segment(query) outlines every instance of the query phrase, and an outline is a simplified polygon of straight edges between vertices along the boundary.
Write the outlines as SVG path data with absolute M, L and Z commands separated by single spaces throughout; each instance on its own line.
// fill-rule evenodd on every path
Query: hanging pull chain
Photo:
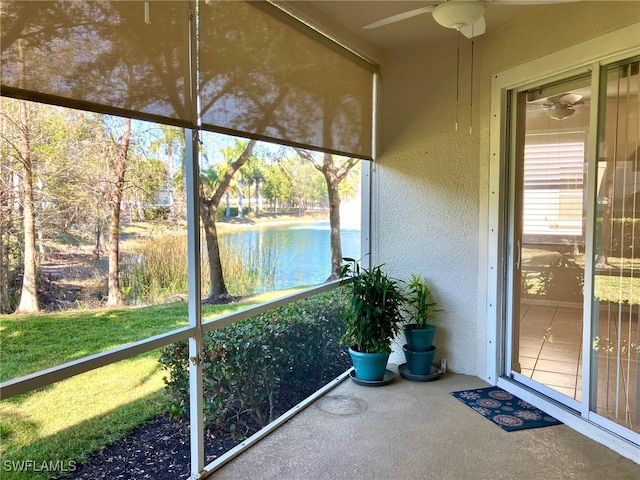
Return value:
M 144 20 L 146 24 L 150 24 L 150 18 L 149 5 L 149 1 L 145 1 L 144 6 Z
M 457 49 L 456 72 L 456 110 L 455 127 L 455 131 L 458 131 L 459 107 L 459 77 L 460 55 L 460 32 L 458 29 L 457 36 Z
M 471 47 L 471 61 L 470 84 L 470 121 L 469 134 L 473 133 L 472 132 L 473 112 L 473 85 L 474 63 L 474 43 L 472 40 Z

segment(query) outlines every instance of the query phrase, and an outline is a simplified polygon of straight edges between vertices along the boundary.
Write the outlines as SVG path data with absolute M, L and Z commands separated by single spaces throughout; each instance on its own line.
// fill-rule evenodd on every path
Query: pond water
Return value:
M 302 286 L 321 284 L 328 278 L 331 272 L 330 235 L 330 226 L 327 221 L 283 228 L 268 228 L 221 234 L 221 248 L 233 249 L 236 255 L 242 255 L 249 267 L 259 271 L 260 283 L 255 293 L 268 290 L 278 290 Z M 360 230 L 350 227 L 341 229 L 342 257 L 360 258 Z

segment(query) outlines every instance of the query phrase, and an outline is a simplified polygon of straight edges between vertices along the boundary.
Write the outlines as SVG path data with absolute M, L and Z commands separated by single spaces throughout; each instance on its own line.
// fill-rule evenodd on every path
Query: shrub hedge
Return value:
M 344 289 L 340 288 L 271 311 L 205 334 L 204 339 L 204 405 L 205 425 L 212 431 L 232 432 L 239 438 L 244 438 L 270 422 L 350 367 L 349 355 L 339 342 L 345 330 L 344 311 L 347 305 Z M 188 365 L 188 343 L 184 341 L 162 348 L 160 361 L 169 374 L 164 380 L 172 401 L 171 414 L 188 416 L 189 393 Z

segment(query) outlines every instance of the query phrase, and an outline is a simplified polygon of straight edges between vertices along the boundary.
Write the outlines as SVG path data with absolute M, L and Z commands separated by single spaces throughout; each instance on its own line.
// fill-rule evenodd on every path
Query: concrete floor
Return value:
M 312 480 L 444 479 L 461 480 L 470 479 L 549 480 L 553 479 L 640 480 L 640 466 L 563 425 L 507 433 L 452 396 L 448 392 L 488 386 L 476 377 L 447 373 L 437 381 L 421 383 L 404 380 L 398 374 L 391 384 L 381 387 L 360 386 L 347 379 L 281 427 L 212 474 L 209 479 Z

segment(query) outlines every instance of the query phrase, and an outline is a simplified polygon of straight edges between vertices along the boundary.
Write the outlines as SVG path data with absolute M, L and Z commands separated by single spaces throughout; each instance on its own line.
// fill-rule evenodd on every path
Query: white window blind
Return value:
M 536 241 L 535 236 L 539 236 L 572 237 L 582 235 L 583 205 L 583 185 L 585 154 L 585 142 L 583 133 L 565 133 L 549 134 L 528 136 L 524 154 L 525 158 L 524 175 L 524 234 L 535 237 L 527 239 Z

